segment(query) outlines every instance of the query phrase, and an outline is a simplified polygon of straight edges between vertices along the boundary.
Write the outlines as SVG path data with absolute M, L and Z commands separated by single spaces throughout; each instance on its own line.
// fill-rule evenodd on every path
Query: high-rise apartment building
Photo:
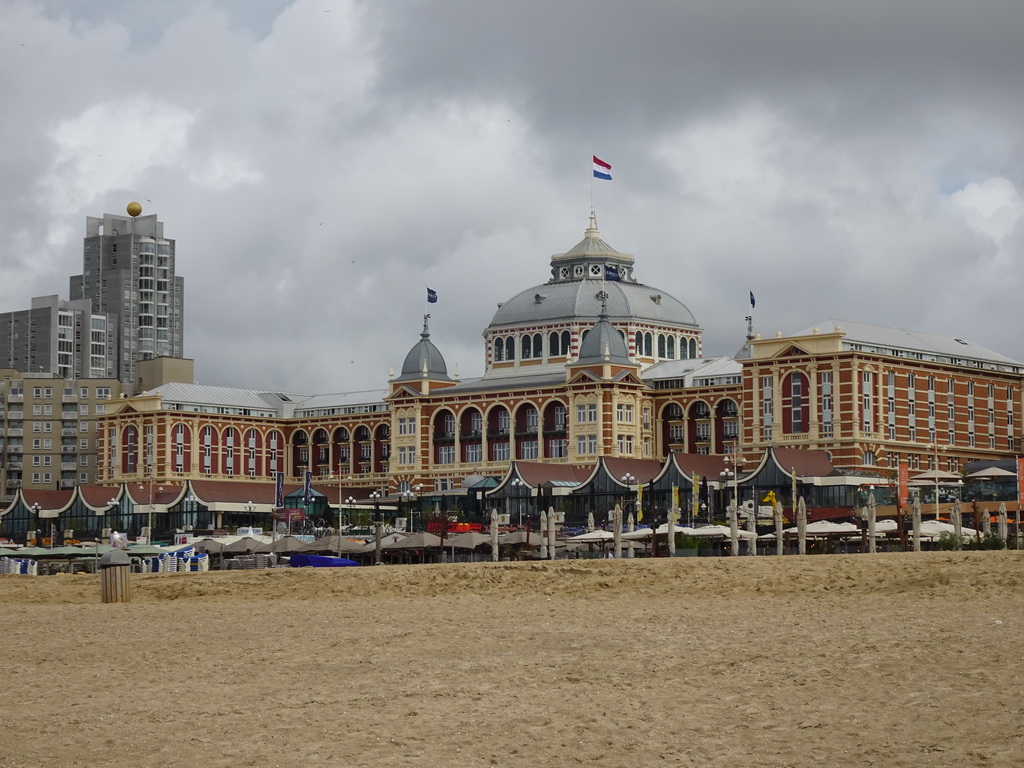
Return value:
M 101 217 L 88 217 L 83 248 L 83 274 L 70 277 L 70 296 L 72 301 L 91 299 L 93 312 L 111 316 L 115 325 L 116 341 L 112 356 L 114 363 L 113 376 L 130 385 L 136 380 L 136 362 L 160 357 L 183 357 L 183 279 L 175 274 L 175 241 L 164 237 L 163 225 L 155 215 L 139 216 L 105 214 Z
M 115 376 L 115 361 L 112 354 L 116 348 L 116 321 L 111 315 L 94 313 L 92 302 L 87 299 L 72 301 L 61 300 L 55 295 L 32 298 L 31 309 L 0 313 L 0 366 L 25 372 L 55 374 L 64 378 L 102 378 Z

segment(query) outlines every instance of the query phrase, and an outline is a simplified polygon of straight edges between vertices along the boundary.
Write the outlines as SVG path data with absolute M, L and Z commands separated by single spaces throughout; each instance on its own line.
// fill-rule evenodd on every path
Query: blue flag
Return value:
M 749 294 L 751 308 L 755 308 L 755 299 L 754 295 L 751 290 Z
M 438 296 L 436 292 L 428 287 L 427 290 L 427 303 L 437 303 L 438 299 Z
M 284 472 L 277 472 L 276 477 L 275 508 L 284 508 Z
M 604 277 L 605 281 L 620 281 L 620 275 L 617 266 L 611 265 L 605 265 L 604 270 Z

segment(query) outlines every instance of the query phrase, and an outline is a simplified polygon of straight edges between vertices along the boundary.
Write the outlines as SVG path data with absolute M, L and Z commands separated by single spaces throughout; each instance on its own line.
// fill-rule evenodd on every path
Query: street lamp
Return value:
M 40 532 L 39 527 L 41 524 L 39 515 L 42 509 L 41 504 L 35 503 L 28 507 L 33 514 L 34 518 L 35 529 L 33 531 L 33 540 L 38 539 Z M 38 547 L 38 541 L 34 544 Z
M 512 480 L 510 484 L 512 486 L 517 503 L 518 509 L 518 525 L 521 530 L 522 527 L 522 501 L 520 495 L 520 489 L 525 488 L 526 484 L 521 479 L 517 478 Z
M 929 443 L 928 447 L 932 452 L 933 461 L 932 464 L 933 468 L 934 490 L 934 502 L 935 516 L 936 522 L 939 518 L 939 472 L 938 455 L 939 447 L 937 443 Z M 952 446 L 946 446 L 942 449 L 947 452 Z
M 733 494 L 729 520 L 731 541 L 731 555 L 738 555 L 738 507 L 739 503 L 738 486 L 738 474 L 743 465 L 743 460 L 734 454 L 727 454 L 724 459 L 726 465 L 724 470 L 720 472 L 721 481 L 727 486 L 731 482 L 733 486 Z

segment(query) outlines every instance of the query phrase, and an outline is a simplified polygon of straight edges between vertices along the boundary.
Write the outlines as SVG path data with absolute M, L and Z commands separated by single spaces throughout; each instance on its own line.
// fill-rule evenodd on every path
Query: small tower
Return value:
M 406 356 L 400 375 L 390 380 L 392 394 L 399 388 L 415 386 L 421 394 L 429 394 L 432 389 L 450 386 L 457 384 L 448 374 L 446 363 L 441 353 L 431 341 L 428 322 L 431 315 L 425 314 L 423 318 L 423 329 L 420 335 L 420 340 L 412 348 Z

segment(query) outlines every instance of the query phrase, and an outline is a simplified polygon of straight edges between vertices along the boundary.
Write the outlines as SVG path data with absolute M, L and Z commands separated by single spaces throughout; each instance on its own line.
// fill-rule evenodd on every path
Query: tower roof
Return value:
M 609 321 L 606 305 L 607 297 L 602 291 L 601 308 L 598 321 L 586 335 L 580 347 L 579 358 L 572 365 L 588 365 L 608 363 L 619 365 L 636 365 L 630 358 L 624 336 Z
M 429 339 L 430 334 L 428 324 L 429 314 L 424 316 L 420 341 L 415 344 L 406 357 L 400 374 L 394 381 L 405 381 L 427 379 L 433 380 L 452 381 L 448 375 L 446 363 L 441 353 Z

